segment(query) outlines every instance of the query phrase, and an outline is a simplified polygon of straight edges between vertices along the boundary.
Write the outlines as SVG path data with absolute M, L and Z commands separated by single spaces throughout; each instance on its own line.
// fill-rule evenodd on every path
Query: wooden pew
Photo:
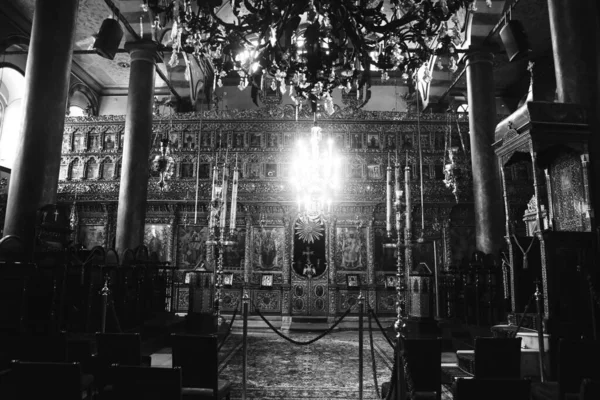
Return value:
M 596 400 L 600 399 L 600 380 L 584 379 L 581 384 L 579 396 L 579 400 Z
M 529 380 L 515 379 L 466 379 L 462 378 L 457 380 L 454 395 L 454 400 L 522 400 L 530 400 L 531 392 L 531 383 Z
M 130 400 L 134 399 L 155 400 L 180 400 L 182 395 L 182 372 L 180 368 L 157 368 L 146 366 L 127 366 L 114 364 L 110 368 L 109 373 L 112 385 L 112 389 L 106 392 L 102 399 L 111 400 Z
M 12 365 L 10 373 L 9 382 L 14 386 L 15 400 L 51 399 L 74 400 L 91 399 L 94 392 L 94 380 L 93 376 L 83 374 L 79 363 L 23 362 L 25 361 L 15 361 Z
M 500 338 L 476 337 L 475 343 L 474 377 L 477 379 L 521 379 L 520 369 L 521 363 L 521 338 Z
M 402 387 L 408 389 L 408 380 L 412 379 L 414 394 L 416 399 L 441 399 L 442 392 L 441 375 L 442 371 L 441 367 L 442 355 L 442 341 L 440 337 L 435 339 L 403 339 L 401 353 L 406 359 L 410 376 L 408 377 L 403 373 L 405 383 Z M 382 386 L 382 396 L 385 398 L 391 386 L 391 382 L 385 382 Z M 395 388 L 392 398 L 397 398 L 398 388 Z
M 182 393 L 184 399 L 230 399 L 231 385 L 229 381 L 219 379 L 218 374 L 218 342 L 217 335 L 193 335 L 171 334 L 172 348 L 173 366 L 182 367 L 182 380 L 183 386 Z
M 103 391 L 108 381 L 108 371 L 111 365 L 115 364 L 131 366 L 150 366 L 151 360 L 149 356 L 143 357 L 141 350 L 141 337 L 139 333 L 96 333 L 96 338 L 97 352 L 94 357 L 93 364 L 94 375 L 96 376 L 99 390 Z
M 573 396 L 579 393 L 583 379 L 600 380 L 600 365 L 598 362 L 600 359 L 600 344 L 598 341 L 586 340 L 578 340 L 560 339 L 558 353 L 558 383 L 559 399 L 565 399 L 569 394 Z

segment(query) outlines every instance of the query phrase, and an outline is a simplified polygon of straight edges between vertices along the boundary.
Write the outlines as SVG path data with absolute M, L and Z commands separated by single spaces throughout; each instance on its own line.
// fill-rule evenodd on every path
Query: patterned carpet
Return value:
M 335 332 L 310 345 L 301 346 L 290 343 L 272 333 L 258 334 L 253 332 L 248 339 L 248 364 L 247 399 L 285 399 L 289 400 L 306 399 L 316 400 L 337 399 L 358 399 L 358 332 Z M 224 359 L 221 368 L 221 378 L 233 381 L 232 399 L 242 399 L 242 355 L 241 348 L 228 343 L 229 347 L 235 348 L 234 354 Z M 390 379 L 392 350 L 378 332 L 374 335 L 377 376 L 379 384 Z M 364 359 L 363 400 L 377 400 L 373 378 L 368 333 L 364 335 Z M 295 340 L 306 341 L 316 337 L 316 333 L 289 334 Z M 238 335 L 232 335 L 227 342 L 236 343 L 240 340 Z

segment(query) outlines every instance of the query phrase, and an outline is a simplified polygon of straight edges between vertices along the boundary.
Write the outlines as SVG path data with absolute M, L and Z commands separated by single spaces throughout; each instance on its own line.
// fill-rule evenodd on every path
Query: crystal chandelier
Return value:
M 384 81 L 390 71 L 399 71 L 406 80 L 422 65 L 433 56 L 446 55 L 455 60 L 457 47 L 462 44 L 459 32 L 463 23 L 458 16 L 462 11 L 473 8 L 474 0 L 224 0 L 143 0 L 143 8 L 149 12 L 156 30 L 166 29 L 172 23 L 170 42 L 172 48 L 171 65 L 177 65 L 181 53 L 193 55 L 201 63 L 211 69 L 214 76 L 213 90 L 227 76 L 240 76 L 240 90 L 250 86 L 253 100 L 257 102 L 258 92 L 267 89 L 264 77 L 269 78 L 271 89 L 289 93 L 296 104 L 304 103 L 312 96 L 323 102 L 331 102 L 332 89 L 338 88 L 348 91 L 370 86 L 370 71 L 380 70 Z
M 299 139 L 296 146 L 295 156 L 292 162 L 292 185 L 295 191 L 299 214 L 302 218 L 315 219 L 331 212 L 331 204 L 336 191 L 340 186 L 340 178 L 341 160 L 334 147 L 334 141 L 331 136 L 324 141 L 322 130 L 317 124 L 315 114 L 315 121 L 308 140 Z

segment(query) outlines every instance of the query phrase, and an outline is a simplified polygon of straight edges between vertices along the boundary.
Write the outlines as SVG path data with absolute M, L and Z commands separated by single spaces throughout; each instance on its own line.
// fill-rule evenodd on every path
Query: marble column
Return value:
M 124 134 L 123 156 L 117 217 L 116 249 L 120 254 L 128 248 L 134 249 L 143 243 L 145 223 L 149 173 L 149 159 L 151 143 L 152 125 L 152 111 L 154 91 L 155 69 L 155 63 L 157 59 L 157 45 L 150 41 L 127 42 L 124 47 L 130 52 L 130 75 Z
M 492 147 L 494 140 L 496 124 L 495 91 L 493 76 L 493 54 L 485 51 L 471 50 L 466 57 L 467 87 L 469 110 L 470 141 L 473 182 L 476 236 L 476 249 L 487 254 L 496 254 L 503 245 L 503 207 L 500 177 L 495 153 Z
M 25 88 L 22 106 L 22 124 L 9 186 L 6 216 L 4 227 L 4 235 L 16 235 L 21 237 L 28 253 L 33 250 L 35 238 L 35 226 L 37 210 L 44 205 L 55 203 L 58 184 L 61 150 L 76 23 L 78 12 L 79 0 L 67 0 L 56 2 L 36 0 L 25 77 Z
M 596 99 L 598 88 L 598 74 L 596 56 L 598 45 L 597 36 L 598 22 L 594 5 L 595 0 L 566 1 L 562 0 L 548 0 L 548 7 L 550 27 L 555 69 L 557 103 L 574 103 L 586 106 L 592 106 Z

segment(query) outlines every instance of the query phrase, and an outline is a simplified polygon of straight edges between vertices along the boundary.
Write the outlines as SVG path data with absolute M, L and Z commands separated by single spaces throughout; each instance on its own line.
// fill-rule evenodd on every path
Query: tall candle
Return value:
M 239 175 L 239 171 L 237 161 L 237 153 L 236 156 L 236 162 L 233 175 L 232 191 L 231 202 L 230 228 L 230 232 L 234 232 L 236 225 L 237 201 L 238 181 Z
M 229 171 L 228 164 L 224 164 L 223 169 L 222 187 L 221 196 L 222 201 L 221 205 L 220 218 L 220 226 L 222 233 L 226 226 L 227 208 L 227 195 L 228 187 Z
M 392 219 L 392 204 L 393 188 L 392 167 L 388 162 L 386 177 L 387 181 L 386 190 L 386 229 L 388 236 L 391 236 L 392 226 L 391 217 Z
M 401 182 L 401 174 L 402 174 L 400 166 L 398 162 L 397 162 L 395 166 L 395 200 L 397 204 L 397 206 L 400 207 L 401 198 L 402 193 Z M 399 235 L 400 235 L 400 231 L 401 219 L 397 218 L 396 221 L 396 229 Z M 400 208 L 398 208 L 398 215 L 399 213 Z
M 213 168 L 212 187 L 211 202 L 217 199 L 217 192 L 218 172 L 218 167 L 215 163 L 215 165 Z

